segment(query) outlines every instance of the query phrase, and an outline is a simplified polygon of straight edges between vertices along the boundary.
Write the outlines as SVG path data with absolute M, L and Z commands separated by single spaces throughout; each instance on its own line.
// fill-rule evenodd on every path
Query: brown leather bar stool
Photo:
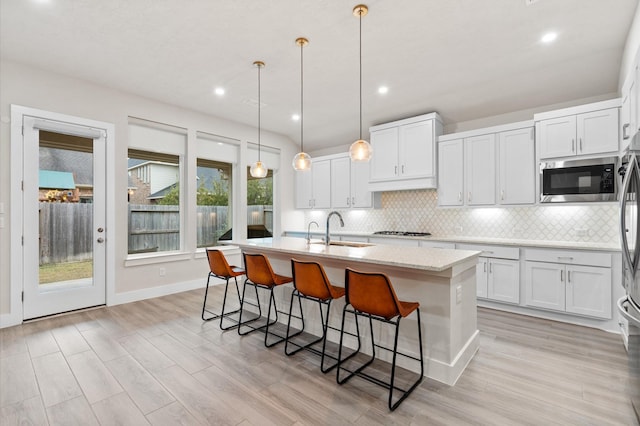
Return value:
M 228 290 L 228 286 L 230 278 L 234 278 L 239 303 L 241 306 L 241 298 L 237 281 L 237 277 L 245 274 L 244 269 L 234 266 L 229 265 L 222 251 L 215 249 L 208 249 L 206 251 L 210 269 L 207 280 L 201 317 L 205 321 L 210 321 L 220 318 L 220 329 L 227 330 L 238 326 L 237 321 L 230 318 L 229 319 L 237 323 L 227 327 L 223 327 L 223 319 L 228 316 L 240 312 L 239 308 L 230 312 L 225 312 L 226 301 Z M 217 314 L 207 309 L 206 305 L 207 301 L 209 285 L 211 277 L 222 279 L 226 281 L 221 314 Z M 205 317 L 205 313 L 212 314 Z
M 337 365 L 337 357 L 326 354 L 326 338 L 330 314 L 331 302 L 344 296 L 345 292 L 344 288 L 333 286 L 327 277 L 323 268 L 319 263 L 311 261 L 302 261 L 291 259 L 294 290 L 291 296 L 285 346 L 285 355 L 290 356 L 304 349 L 321 356 L 321 371 L 325 374 Z M 306 344 L 298 343 L 292 338 L 304 332 L 305 325 L 304 312 L 302 306 L 302 299 L 306 299 L 317 303 L 322 326 L 322 335 L 316 339 Z M 291 317 L 300 319 L 302 325 L 300 330 L 294 334 L 291 334 Z M 294 297 L 298 299 L 300 316 L 295 316 L 293 312 Z M 335 363 L 325 367 L 325 356 L 334 359 Z M 312 346 L 322 342 L 322 349 L 318 350 Z M 297 347 L 289 352 L 289 345 Z M 326 314 L 323 310 L 323 305 L 326 306 Z
M 241 335 L 246 335 L 255 331 L 264 330 L 265 334 L 265 338 L 264 343 L 266 347 L 270 347 L 285 340 L 286 336 L 282 336 L 269 331 L 269 328 L 278 322 L 278 311 L 274 295 L 274 289 L 278 286 L 286 284 L 294 280 L 290 277 L 279 275 L 274 272 L 267 257 L 261 254 L 251 254 L 243 253 L 246 273 L 240 310 L 238 333 Z M 255 290 L 258 313 L 248 320 L 242 320 L 243 315 L 247 314 L 245 308 L 245 297 L 247 293 L 247 285 L 253 286 Z M 266 317 L 262 317 L 262 311 L 260 301 L 258 295 L 258 288 L 264 289 L 269 292 L 269 304 Z M 269 335 L 277 337 L 276 341 L 269 343 L 268 340 Z M 273 321 L 271 318 L 272 308 L 275 315 Z M 249 331 L 242 331 L 242 327 L 249 328 Z M 256 321 L 260 325 L 253 325 Z
M 421 325 L 419 303 L 399 301 L 389 279 L 385 274 L 360 272 L 347 268 L 345 272 L 346 304 L 343 310 L 342 322 L 336 379 L 339 385 L 345 383 L 356 375 L 376 384 L 389 389 L 388 406 L 391 411 L 395 410 L 406 397 L 419 385 L 423 378 L 424 372 Z M 348 312 L 353 314 L 357 325 L 359 316 L 368 317 L 371 333 L 372 355 L 365 363 L 354 370 L 349 370 L 342 365 L 346 359 L 342 359 L 343 339 L 345 324 L 345 318 Z M 418 337 L 420 354 L 419 358 L 398 351 L 398 343 L 400 320 L 406 317 L 415 311 L 417 313 Z M 396 366 L 397 354 L 420 362 L 420 375 L 407 390 L 399 388 L 396 384 Z M 393 355 L 391 367 L 390 380 L 385 381 L 368 374 L 364 371 L 376 358 L 376 348 L 391 351 Z M 375 343 L 372 319 L 395 326 L 394 348 L 388 348 Z M 401 397 L 393 403 L 393 394 L 395 390 L 401 391 Z M 340 374 L 341 370 L 348 372 L 347 376 L 341 379 Z M 358 331 L 358 343 L 360 343 L 360 336 Z

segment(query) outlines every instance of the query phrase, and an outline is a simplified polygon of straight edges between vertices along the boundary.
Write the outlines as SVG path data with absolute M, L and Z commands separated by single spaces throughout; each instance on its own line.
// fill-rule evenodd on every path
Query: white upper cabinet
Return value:
M 495 139 L 495 134 L 489 134 L 466 138 L 464 141 L 464 153 L 465 175 L 466 201 L 467 205 L 495 205 L 496 160 Z
M 400 168 L 399 173 L 401 178 L 428 177 L 433 177 L 435 172 L 434 153 L 434 129 L 433 120 L 428 120 L 410 124 L 399 127 L 399 142 L 398 147 L 400 160 L 399 165 Z
M 533 122 L 527 121 L 443 136 L 439 138 L 438 149 L 438 206 L 468 206 L 526 204 L 535 202 L 535 152 Z
M 586 154 L 594 154 L 618 151 L 618 130 L 619 108 L 610 109 L 581 114 L 577 115 L 577 154 L 581 155 Z
M 537 141 L 540 159 L 547 159 L 610 153 L 618 152 L 619 145 L 619 111 L 622 99 L 615 99 L 606 101 L 569 108 L 561 110 L 535 114 L 534 119 L 537 123 L 538 127 Z
M 540 136 L 539 140 L 540 158 L 547 158 L 571 156 L 576 154 L 576 115 L 545 120 L 540 122 Z
M 296 208 L 306 208 L 327 209 L 331 207 L 331 186 L 329 182 L 331 178 L 331 165 L 330 160 L 314 160 L 310 171 L 299 171 L 295 172 L 296 186 Z
M 384 191 L 430 188 L 436 188 L 435 142 L 442 131 L 442 125 L 439 117 L 436 113 L 432 113 L 371 127 L 371 143 L 373 151 L 370 170 L 369 191 Z
M 463 197 L 464 186 L 463 139 L 456 139 L 438 143 L 438 205 L 443 206 L 461 206 L 464 204 Z
M 633 136 L 638 127 L 638 109 L 637 100 L 638 94 L 636 89 L 635 72 L 630 72 L 625 81 L 622 87 L 621 93 L 622 95 L 622 103 L 620 111 L 620 119 L 621 127 L 620 131 L 621 149 L 623 150 L 627 148 L 632 136 Z
M 373 150 L 373 154 L 370 162 L 371 166 L 370 171 L 370 180 L 387 180 L 397 178 L 398 174 L 398 127 L 394 127 L 371 132 L 371 143 Z
M 351 162 L 350 157 L 347 155 L 340 157 L 331 159 L 331 208 L 369 208 L 373 206 L 373 198 L 372 193 L 368 191 L 368 184 L 370 163 L 364 162 Z
M 497 197 L 499 204 L 533 204 L 535 200 L 535 177 L 536 173 L 535 160 L 534 132 L 532 127 L 498 133 L 498 180 L 499 184 Z

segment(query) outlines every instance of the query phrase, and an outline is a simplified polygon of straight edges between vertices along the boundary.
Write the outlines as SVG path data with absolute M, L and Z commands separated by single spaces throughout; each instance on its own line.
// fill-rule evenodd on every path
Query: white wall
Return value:
M 174 261 L 166 269 L 166 276 L 160 278 L 157 265 L 124 266 L 127 255 L 127 178 L 128 116 L 138 117 L 187 129 L 192 136 L 198 131 L 219 135 L 242 141 L 241 155 L 246 152 L 246 142 L 255 140 L 256 132 L 255 128 L 173 106 L 76 79 L 16 63 L 4 61 L 0 63 L 1 78 L 0 83 L 0 203 L 4 203 L 4 214 L 0 213 L 0 218 L 4 219 L 4 227 L 0 228 L 0 315 L 10 313 L 10 267 L 9 262 L 10 232 L 21 232 L 12 227 L 12 219 L 9 214 L 10 192 L 10 105 L 13 104 L 115 124 L 115 163 L 106 166 L 115 171 L 115 181 L 107 184 L 115 186 L 116 194 L 123 193 L 109 209 L 115 211 L 115 251 L 116 255 L 115 280 L 115 291 L 119 294 L 162 286 L 170 287 L 183 282 L 202 280 L 203 286 L 208 268 L 204 259 L 191 256 L 186 260 Z M 293 169 L 288 165 L 296 152 L 296 145 L 286 137 L 262 131 L 262 144 L 281 149 L 281 166 L 275 177 L 279 190 L 273 203 L 280 207 L 281 220 L 274 219 L 276 231 L 293 226 L 302 227 L 304 217 L 293 209 Z M 240 224 L 246 223 L 246 207 L 237 213 Z M 246 201 L 246 188 L 242 192 Z M 194 148 L 188 145 L 187 150 Z

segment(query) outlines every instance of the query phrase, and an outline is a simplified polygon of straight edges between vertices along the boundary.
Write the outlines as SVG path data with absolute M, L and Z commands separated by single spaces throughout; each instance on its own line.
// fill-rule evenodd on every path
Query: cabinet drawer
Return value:
M 609 253 L 582 251 L 548 250 L 542 249 L 525 249 L 525 259 L 528 261 L 534 261 L 558 263 L 569 264 L 574 264 L 603 267 L 612 267 L 612 255 Z
M 420 246 L 423 247 L 432 248 L 451 249 L 455 249 L 455 243 L 450 242 L 434 241 L 420 241 Z
M 480 256 L 496 258 L 519 260 L 519 248 L 515 247 L 507 247 L 487 245 L 469 244 L 456 244 L 456 249 L 467 250 L 473 250 L 482 252 Z

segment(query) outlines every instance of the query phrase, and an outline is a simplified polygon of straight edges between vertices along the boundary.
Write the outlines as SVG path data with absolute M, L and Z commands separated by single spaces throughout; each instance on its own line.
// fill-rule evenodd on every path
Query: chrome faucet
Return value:
M 333 215 L 337 215 L 340 220 L 340 223 L 341 227 L 344 227 L 344 223 L 343 219 L 341 215 L 338 211 L 333 211 L 328 214 L 326 221 L 326 230 L 325 241 L 325 245 L 329 245 L 330 243 L 330 239 L 329 224 L 330 219 Z
M 313 221 L 311 221 L 308 225 L 308 230 L 306 240 L 307 244 L 310 244 L 311 237 L 310 234 L 310 228 L 312 224 L 315 224 L 319 229 L 319 225 L 317 222 Z

